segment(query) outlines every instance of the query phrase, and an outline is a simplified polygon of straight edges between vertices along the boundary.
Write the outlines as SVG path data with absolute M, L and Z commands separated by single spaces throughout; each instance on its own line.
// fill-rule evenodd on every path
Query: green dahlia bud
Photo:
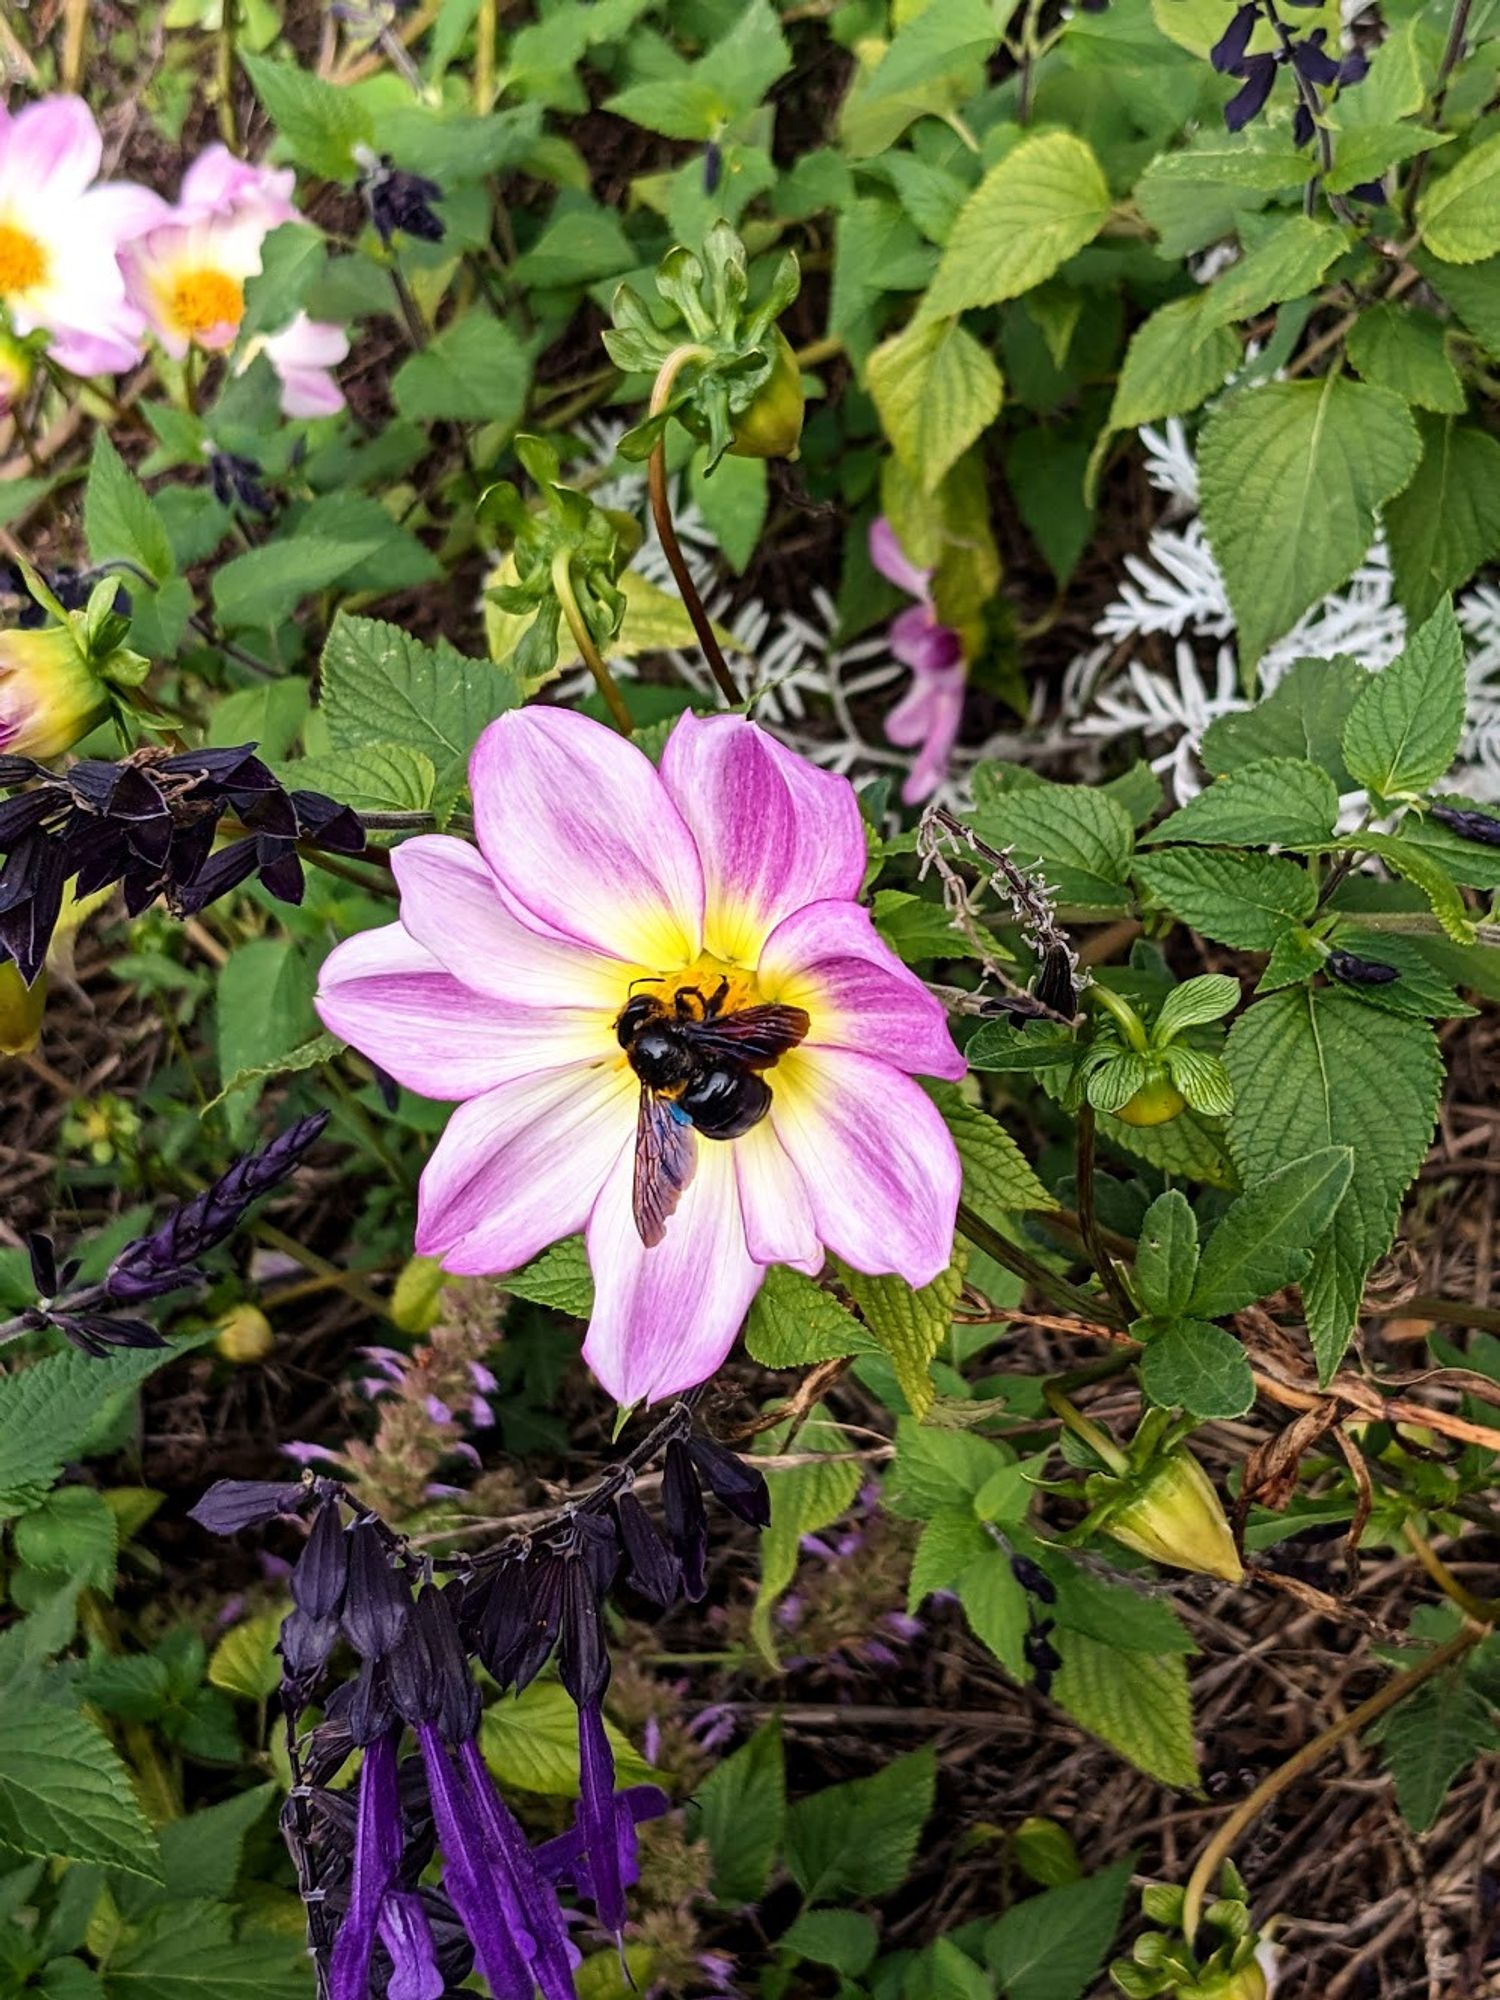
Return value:
M 1185 1107 L 1186 1099 L 1165 1074 L 1153 1077 L 1130 1097 L 1116 1114 L 1125 1123 L 1139 1127 L 1157 1126 L 1174 1120 Z
M 731 417 L 732 442 L 729 447 L 730 455 L 763 459 L 797 457 L 805 409 L 800 371 L 793 350 L 780 329 L 773 329 L 766 342 L 772 351 L 771 371 L 747 408 Z
M 58 757 L 104 720 L 110 709 L 108 690 L 70 625 L 0 631 L 0 754 L 27 756 L 46 762 Z
M 1124 1545 L 1168 1567 L 1215 1576 L 1236 1584 L 1243 1579 L 1243 1568 L 1222 1505 L 1205 1469 L 1187 1449 L 1180 1447 L 1158 1460 L 1134 1498 L 1109 1513 L 1104 1531 Z

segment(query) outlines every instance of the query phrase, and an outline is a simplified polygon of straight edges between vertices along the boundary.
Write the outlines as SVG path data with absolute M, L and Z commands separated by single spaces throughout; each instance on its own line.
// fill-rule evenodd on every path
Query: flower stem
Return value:
M 1066 1428 L 1090 1447 L 1116 1477 L 1124 1477 L 1130 1470 L 1129 1461 L 1116 1443 L 1104 1430 L 1082 1414 L 1064 1392 L 1058 1381 L 1043 1384 L 1044 1399 Z
M 1085 1101 L 1077 1116 L 1075 1165 L 1079 1225 L 1086 1249 L 1111 1299 L 1127 1324 L 1135 1317 L 1135 1308 L 1100 1230 L 1096 1211 L 1094 1181 L 1096 1122 L 1093 1107 Z
M 725 659 L 675 533 L 668 498 L 664 435 L 653 445 L 648 464 L 648 487 L 652 514 L 665 555 L 716 684 L 730 706 L 738 706 L 743 698 Z M 666 408 L 677 374 L 689 363 L 708 358 L 708 350 L 695 343 L 684 343 L 667 356 L 656 378 L 649 403 L 649 414 L 656 417 Z
M 1027 1283 L 1088 1320 L 1116 1320 L 1118 1315 L 1114 1307 L 1072 1285 L 1004 1236 L 962 1202 L 958 1211 L 958 1226 L 970 1242 Z
M 1341 1741 L 1366 1727 L 1489 1635 L 1490 1624 L 1468 1624 L 1421 1663 L 1396 1676 L 1372 1696 L 1308 1742 L 1264 1779 L 1231 1813 L 1198 1858 L 1186 1887 L 1182 1919 L 1183 1935 L 1190 1944 L 1196 1930 L 1205 1896 L 1222 1862 L 1228 1857 L 1236 1841 L 1261 1813 L 1287 1787 Z
M 1500 1604 L 1478 1598 L 1462 1584 L 1410 1519 L 1403 1524 L 1403 1535 L 1424 1569 L 1446 1596 L 1462 1610 L 1467 1617 L 1477 1623 L 1491 1623 L 1500 1613 Z
M 1089 996 L 1103 1006 L 1118 1022 L 1130 1047 L 1138 1054 L 1145 1056 L 1149 1049 L 1149 1040 L 1143 1023 L 1128 1002 L 1105 986 L 1097 982 L 1089 988 Z
M 578 604 L 572 581 L 572 553 L 564 547 L 554 557 L 551 574 L 553 587 L 575 643 L 593 675 L 614 722 L 621 734 L 628 737 L 634 733 L 634 722 L 617 683 L 597 648 Z

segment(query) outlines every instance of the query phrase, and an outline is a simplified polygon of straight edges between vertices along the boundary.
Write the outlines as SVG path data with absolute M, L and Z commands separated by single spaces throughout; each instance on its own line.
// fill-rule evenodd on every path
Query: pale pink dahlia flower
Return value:
M 961 722 L 967 677 L 959 632 L 938 621 L 931 594 L 931 571 L 917 567 L 905 554 L 889 521 L 882 516 L 871 525 L 869 539 L 871 561 L 880 574 L 917 601 L 893 620 L 887 633 L 892 654 L 913 673 L 908 691 L 885 718 L 887 740 L 918 752 L 901 792 L 904 803 L 921 803 L 943 783 Z
M 185 174 L 177 206 L 162 205 L 153 225 L 122 247 L 120 259 L 129 293 L 167 353 L 180 361 L 194 345 L 209 353 L 234 347 L 244 315 L 246 282 L 261 272 L 264 239 L 278 225 L 301 219 L 292 199 L 294 171 L 239 161 L 221 144 L 207 147 Z M 283 331 L 253 344 L 246 360 L 263 347 L 281 382 L 281 406 L 289 417 L 335 414 L 345 401 L 331 370 L 347 357 L 350 345 L 342 328 L 297 315 Z
M 930 1282 L 950 1257 L 961 1174 L 946 1124 L 913 1075 L 958 1078 L 964 1069 L 939 1003 L 881 941 L 857 898 L 867 861 L 863 826 L 850 784 L 812 766 L 739 717 L 681 718 L 656 769 L 635 746 L 575 712 L 533 706 L 502 717 L 482 735 L 469 766 L 479 849 L 446 835 L 411 839 L 393 852 L 401 921 L 343 943 L 324 964 L 317 1007 L 326 1025 L 420 1095 L 460 1101 L 421 1178 L 416 1247 L 456 1273 L 500 1273 L 519 1267 L 556 1239 L 585 1229 L 596 1294 L 584 1357 L 621 1404 L 658 1400 L 703 1381 L 721 1363 L 770 1264 L 817 1272 L 827 1247 L 859 1270 Z M 615 1030 L 628 999 L 689 989 L 726 995 L 725 1012 L 769 1004 L 806 1010 L 807 1034 L 768 1069 L 770 1111 L 739 1138 L 695 1138 L 696 1167 L 655 1248 L 644 1243 L 631 1202 L 641 1088 Z
M 94 116 L 79 96 L 52 96 L 23 107 L 13 115 L 0 105 L 0 306 L 18 336 L 44 330 L 52 356 L 60 366 L 84 376 L 127 369 L 141 358 L 144 318 L 127 297 L 117 257 L 118 244 L 162 210 L 158 197 L 133 183 L 97 183 L 103 144 Z

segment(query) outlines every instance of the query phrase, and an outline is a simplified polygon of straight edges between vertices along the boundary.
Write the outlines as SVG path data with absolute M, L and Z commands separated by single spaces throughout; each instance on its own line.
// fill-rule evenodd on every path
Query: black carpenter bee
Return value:
M 731 1140 L 750 1130 L 770 1108 L 771 1091 L 762 1073 L 806 1037 L 810 1017 L 800 1008 L 766 1003 L 726 1013 L 729 980 L 724 979 L 710 996 L 693 986 L 680 989 L 669 1003 L 655 994 L 635 995 L 616 1019 L 616 1036 L 641 1084 L 634 1167 L 633 1216 L 643 1243 L 652 1248 L 664 1237 L 666 1223 L 691 1179 L 695 1165 L 695 1133 L 711 1139 Z

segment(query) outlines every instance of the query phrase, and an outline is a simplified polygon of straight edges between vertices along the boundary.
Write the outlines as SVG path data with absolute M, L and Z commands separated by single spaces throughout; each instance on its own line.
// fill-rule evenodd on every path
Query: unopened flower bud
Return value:
M 44 973 L 28 988 L 13 960 L 0 961 L 0 1057 L 28 1054 L 37 1045 L 46 999 L 46 979 Z
M 1135 1092 L 1116 1114 L 1125 1123 L 1138 1127 L 1149 1127 L 1164 1124 L 1176 1118 L 1186 1106 L 1185 1098 L 1168 1077 L 1162 1075 L 1153 1078 Z
M 731 418 L 733 441 L 729 448 L 731 455 L 761 459 L 797 457 L 805 409 L 800 370 L 791 346 L 777 329 L 769 337 L 773 357 L 771 372 L 747 408 Z
M 45 762 L 57 758 L 105 719 L 109 706 L 106 688 L 69 626 L 57 625 L 38 630 L 0 630 L 0 751 Z
M 215 1349 L 222 1358 L 237 1364 L 253 1363 L 265 1359 L 273 1349 L 275 1337 L 273 1330 L 264 1313 L 251 1304 L 242 1303 L 223 1315 L 216 1326 Z
M 1236 1584 L 1243 1579 L 1243 1567 L 1218 1494 L 1200 1462 L 1186 1448 L 1179 1448 L 1159 1460 L 1134 1499 L 1110 1514 L 1104 1531 L 1124 1545 L 1168 1567 L 1215 1576 Z
M 1492 846 L 1500 846 L 1500 817 L 1478 809 L 1462 809 L 1439 805 L 1431 807 L 1431 818 L 1462 839 Z

